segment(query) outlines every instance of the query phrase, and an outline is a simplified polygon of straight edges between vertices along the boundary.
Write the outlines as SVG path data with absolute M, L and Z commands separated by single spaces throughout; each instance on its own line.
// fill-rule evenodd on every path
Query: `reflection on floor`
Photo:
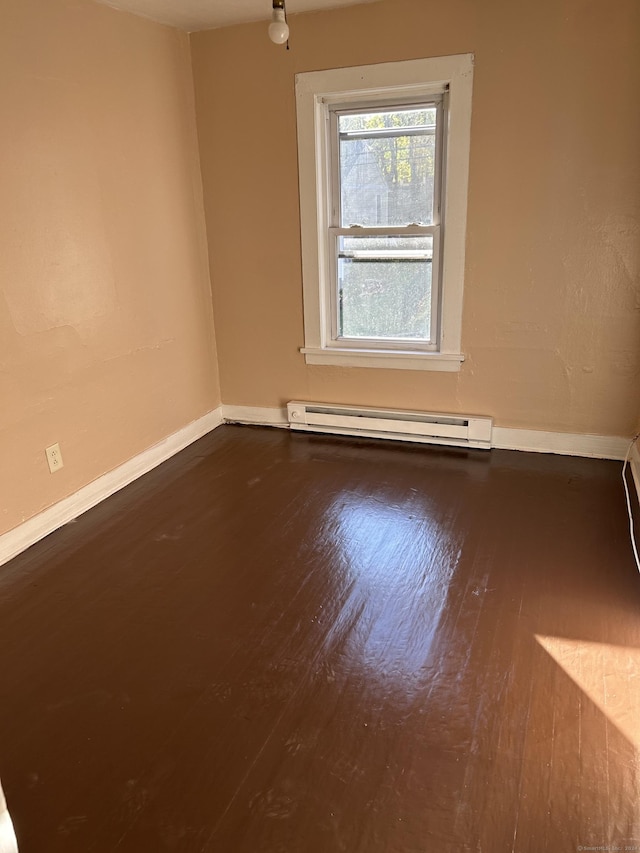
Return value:
M 499 451 L 483 452 L 292 434 L 282 430 L 223 427 L 0 570 L 0 646 L 2 650 L 0 770 L 22 853 L 160 851 L 239 853 L 426 853 L 433 851 L 570 851 L 591 846 L 640 846 L 640 582 L 629 547 L 619 463 Z

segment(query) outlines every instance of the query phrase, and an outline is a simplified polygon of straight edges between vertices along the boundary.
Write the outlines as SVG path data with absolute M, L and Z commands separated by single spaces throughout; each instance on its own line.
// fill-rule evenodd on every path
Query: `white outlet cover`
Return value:
M 46 448 L 46 455 L 49 469 L 52 474 L 63 467 L 63 461 L 61 451 L 58 443 Z

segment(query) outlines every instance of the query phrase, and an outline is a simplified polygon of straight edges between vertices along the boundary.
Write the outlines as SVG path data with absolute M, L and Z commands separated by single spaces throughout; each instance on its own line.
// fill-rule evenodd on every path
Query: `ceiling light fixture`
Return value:
M 286 19 L 285 0 L 273 0 L 273 6 L 272 19 L 268 29 L 269 37 L 274 44 L 283 44 L 288 42 L 289 32 L 289 28 Z

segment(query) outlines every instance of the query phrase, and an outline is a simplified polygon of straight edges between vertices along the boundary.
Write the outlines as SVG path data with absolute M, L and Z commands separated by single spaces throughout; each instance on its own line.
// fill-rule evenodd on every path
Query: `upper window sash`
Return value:
M 385 225 L 374 226 L 379 228 L 408 227 L 412 225 L 440 225 L 441 221 L 444 171 L 442 161 L 444 157 L 448 85 L 444 85 L 441 93 L 419 100 L 399 97 L 373 101 L 361 102 L 356 106 L 345 103 L 326 103 L 328 125 L 327 130 L 326 151 L 329 182 L 328 226 L 332 228 L 371 227 L 360 223 L 346 223 L 342 221 L 341 208 L 342 199 L 340 142 L 345 139 L 364 139 L 399 138 L 406 136 L 435 136 L 433 153 L 435 168 L 433 184 L 432 214 L 429 221 L 418 221 L 399 226 Z M 340 117 L 390 112 L 414 111 L 435 110 L 435 124 L 417 127 L 368 128 L 360 130 L 340 131 L 339 124 Z

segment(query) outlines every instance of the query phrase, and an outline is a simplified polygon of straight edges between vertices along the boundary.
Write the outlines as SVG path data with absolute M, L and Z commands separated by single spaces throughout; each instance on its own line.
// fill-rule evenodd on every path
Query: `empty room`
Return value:
M 640 441 L 640 4 L 634 0 L 237 0 L 0 0 L 0 154 L 0 852 L 5 853 L 555 853 L 592 850 L 640 851 L 640 564 L 638 556 Z

